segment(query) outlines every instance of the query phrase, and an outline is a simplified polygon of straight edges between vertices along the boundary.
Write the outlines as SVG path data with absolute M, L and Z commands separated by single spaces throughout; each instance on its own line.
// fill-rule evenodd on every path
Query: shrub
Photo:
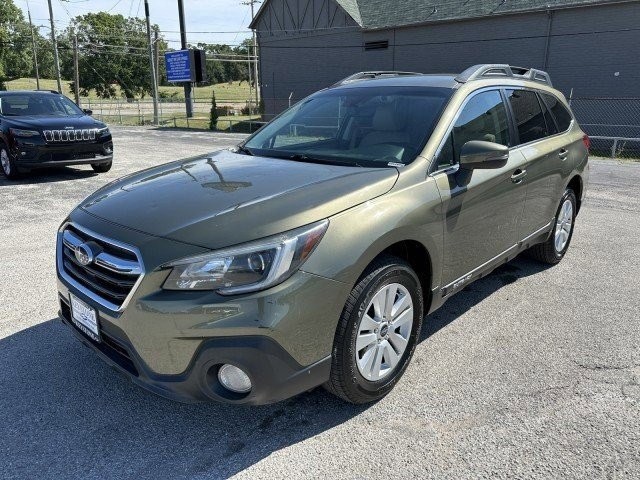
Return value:
M 212 90 L 211 106 L 210 115 L 209 129 L 212 130 L 216 130 L 217 128 L 217 123 L 219 116 L 217 107 L 216 102 L 215 91 Z

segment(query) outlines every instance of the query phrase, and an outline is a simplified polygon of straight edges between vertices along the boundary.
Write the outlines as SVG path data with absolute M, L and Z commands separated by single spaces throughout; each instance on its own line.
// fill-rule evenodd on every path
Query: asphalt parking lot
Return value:
M 405 376 L 390 395 L 373 406 L 357 407 L 345 404 L 320 389 L 276 405 L 261 407 L 233 407 L 215 404 L 183 405 L 159 398 L 135 386 L 83 347 L 57 318 L 55 278 L 55 231 L 68 212 L 90 192 L 121 175 L 178 158 L 234 145 L 242 136 L 133 128 L 114 129 L 116 158 L 113 170 L 98 176 L 88 167 L 59 169 L 35 174 L 14 183 L 0 180 L 0 478 L 220 478 L 235 475 L 248 478 L 586 478 L 640 478 L 640 187 L 640 164 L 592 160 L 588 199 L 577 220 L 572 246 L 561 264 L 549 269 L 521 257 L 465 289 L 426 321 L 423 336 Z

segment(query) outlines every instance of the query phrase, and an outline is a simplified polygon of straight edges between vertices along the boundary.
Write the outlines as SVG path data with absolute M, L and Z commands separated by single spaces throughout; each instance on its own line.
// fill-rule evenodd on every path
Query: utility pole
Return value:
M 74 85 L 75 101 L 78 106 L 80 106 L 80 96 L 79 69 L 78 46 L 78 39 L 77 34 L 74 33 L 73 38 L 73 50 L 74 72 Z
M 257 44 L 256 33 L 255 29 L 252 29 L 252 37 L 254 61 L 254 71 L 255 93 L 256 106 L 258 109 L 260 98 L 260 94 L 258 68 L 258 57 Z M 252 22 L 254 19 L 254 4 L 260 3 L 260 0 L 250 0 L 244 4 L 249 4 L 251 8 L 251 14 Z
M 180 29 L 181 43 L 181 49 L 186 51 L 187 47 L 186 31 L 184 11 L 183 0 L 178 0 L 178 8 Z M 184 87 L 186 110 L 186 116 L 189 118 L 193 117 L 193 109 L 191 95 L 191 82 L 185 82 Z
M 158 90 L 156 72 L 154 58 L 154 52 L 153 43 L 151 37 L 151 31 L 149 9 L 148 0 L 145 0 L 145 11 L 147 35 L 151 76 L 153 91 L 153 93 L 154 126 L 159 124 L 158 111 Z
M 40 90 L 39 67 L 38 69 L 37 53 L 36 44 L 31 16 L 28 1 L 27 3 L 28 11 L 28 15 L 30 27 L 32 44 L 33 56 L 34 70 L 35 72 L 37 89 Z
M 154 31 L 154 50 L 155 68 L 156 84 L 159 85 L 160 81 L 160 69 L 159 62 L 160 64 L 159 45 L 159 39 L 158 30 Z
M 57 41 L 55 33 L 55 29 L 53 13 L 52 6 L 52 0 L 48 0 L 48 5 L 50 18 L 51 30 L 51 36 L 53 48 L 54 58 L 54 62 L 57 80 L 58 91 L 62 94 L 62 87 L 60 71 L 59 59 L 57 45 Z

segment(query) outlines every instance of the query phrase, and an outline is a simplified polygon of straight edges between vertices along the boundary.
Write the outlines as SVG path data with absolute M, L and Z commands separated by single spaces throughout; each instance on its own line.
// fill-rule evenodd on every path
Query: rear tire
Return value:
M 111 162 L 100 164 L 93 164 L 91 165 L 94 171 L 98 173 L 105 173 L 109 171 L 111 169 L 112 165 L 112 161 L 109 161 Z
M 17 167 L 16 168 L 15 162 L 12 158 L 10 153 L 8 149 L 4 143 L 0 143 L 0 168 L 7 179 L 12 180 L 19 178 L 20 174 Z
M 330 380 L 324 385 L 327 390 L 348 402 L 358 404 L 373 402 L 387 395 L 402 376 L 413 354 L 420 334 L 423 312 L 423 297 L 420 282 L 416 274 L 408 264 L 399 258 L 386 255 L 374 261 L 367 269 L 350 294 L 341 315 L 334 340 Z
M 543 263 L 553 265 L 559 263 L 564 256 L 570 244 L 574 228 L 577 206 L 576 196 L 572 189 L 566 189 L 563 195 L 555 217 L 554 227 L 548 239 L 543 243 L 535 245 L 528 252 L 531 257 Z

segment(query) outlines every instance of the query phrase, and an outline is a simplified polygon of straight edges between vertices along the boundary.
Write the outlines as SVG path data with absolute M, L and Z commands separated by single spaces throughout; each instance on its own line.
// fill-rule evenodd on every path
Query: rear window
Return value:
M 513 111 L 518 132 L 520 144 L 531 142 L 545 137 L 549 135 L 548 129 L 540 103 L 535 92 L 526 90 L 507 90 L 507 94 Z
M 549 109 L 555 117 L 558 127 L 561 132 L 568 130 L 569 127 L 572 120 L 572 115 L 558 98 L 550 94 L 542 93 L 541 95 Z

